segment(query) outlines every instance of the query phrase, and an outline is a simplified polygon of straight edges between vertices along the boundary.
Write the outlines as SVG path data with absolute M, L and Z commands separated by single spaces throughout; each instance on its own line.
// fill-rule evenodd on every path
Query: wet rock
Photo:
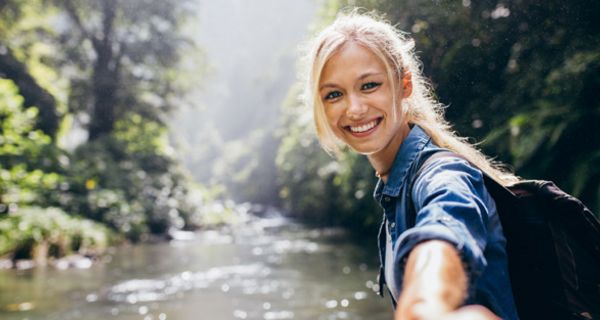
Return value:
M 73 255 L 54 260 L 51 261 L 51 265 L 58 269 L 62 269 L 62 270 L 71 268 L 82 269 L 89 269 L 93 264 L 93 260 L 88 257 L 80 255 Z
M 195 232 L 191 231 L 187 231 L 174 229 L 173 228 L 169 230 L 167 234 L 167 238 L 170 240 L 181 241 L 190 241 L 196 239 Z
M 14 264 L 13 264 L 12 260 L 8 259 L 0 259 L 0 269 L 9 269 L 13 268 Z
M 3 309 L 9 311 L 13 312 L 17 312 L 28 311 L 34 309 L 35 305 L 31 302 L 24 302 L 20 303 L 13 303 L 6 305 L 5 305 Z
M 22 259 L 24 260 L 16 260 L 14 263 L 14 267 L 19 270 L 25 270 L 30 269 L 36 266 L 35 262 L 32 260 L 26 259 L 28 260 Z

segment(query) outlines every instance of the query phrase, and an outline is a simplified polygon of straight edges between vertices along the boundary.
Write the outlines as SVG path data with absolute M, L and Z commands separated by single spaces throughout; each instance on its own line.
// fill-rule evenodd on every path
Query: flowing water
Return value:
M 252 219 L 235 227 L 224 230 L 197 232 L 192 240 L 135 245 L 117 248 L 107 258 L 84 269 L 35 268 L 27 270 L 0 270 L 0 319 L 141 319 L 145 320 L 186 319 L 391 319 L 392 315 L 389 301 L 374 294 L 377 263 L 375 240 L 364 246 L 355 245 L 341 230 L 310 230 L 281 217 Z

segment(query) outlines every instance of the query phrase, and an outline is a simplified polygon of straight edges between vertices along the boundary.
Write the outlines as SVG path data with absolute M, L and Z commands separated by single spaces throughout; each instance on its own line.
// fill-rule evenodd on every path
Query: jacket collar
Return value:
M 394 160 L 387 182 L 385 185 L 381 179 L 377 182 L 374 195 L 376 199 L 381 196 L 381 194 L 388 196 L 395 197 L 399 196 L 401 186 L 402 186 L 405 181 L 411 167 L 416 158 L 430 140 L 430 138 L 424 130 L 417 125 L 414 125 L 408 135 L 404 140 Z

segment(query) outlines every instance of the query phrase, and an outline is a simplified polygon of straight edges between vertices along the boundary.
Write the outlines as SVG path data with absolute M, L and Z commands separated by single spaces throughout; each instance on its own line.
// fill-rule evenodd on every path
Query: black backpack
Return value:
M 600 223 L 594 215 L 581 201 L 558 188 L 553 182 L 537 180 L 525 180 L 508 187 L 504 187 L 490 177 L 484 174 L 485 185 L 495 201 L 507 243 L 508 266 L 515 301 L 520 319 L 600 319 Z M 446 156 L 465 158 L 455 153 L 443 151 L 434 154 L 422 164 L 421 168 L 434 159 Z

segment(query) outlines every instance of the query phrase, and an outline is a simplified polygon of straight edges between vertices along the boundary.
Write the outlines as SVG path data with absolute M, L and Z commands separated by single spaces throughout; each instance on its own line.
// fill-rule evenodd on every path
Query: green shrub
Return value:
M 45 243 L 50 247 L 49 254 L 58 257 L 73 253 L 97 253 L 101 252 L 117 239 L 112 231 L 100 224 L 81 218 L 71 216 L 58 208 L 23 207 L 17 209 L 9 214 L 0 217 L 0 256 L 12 254 L 20 258 L 31 258 L 33 249 L 37 244 Z

